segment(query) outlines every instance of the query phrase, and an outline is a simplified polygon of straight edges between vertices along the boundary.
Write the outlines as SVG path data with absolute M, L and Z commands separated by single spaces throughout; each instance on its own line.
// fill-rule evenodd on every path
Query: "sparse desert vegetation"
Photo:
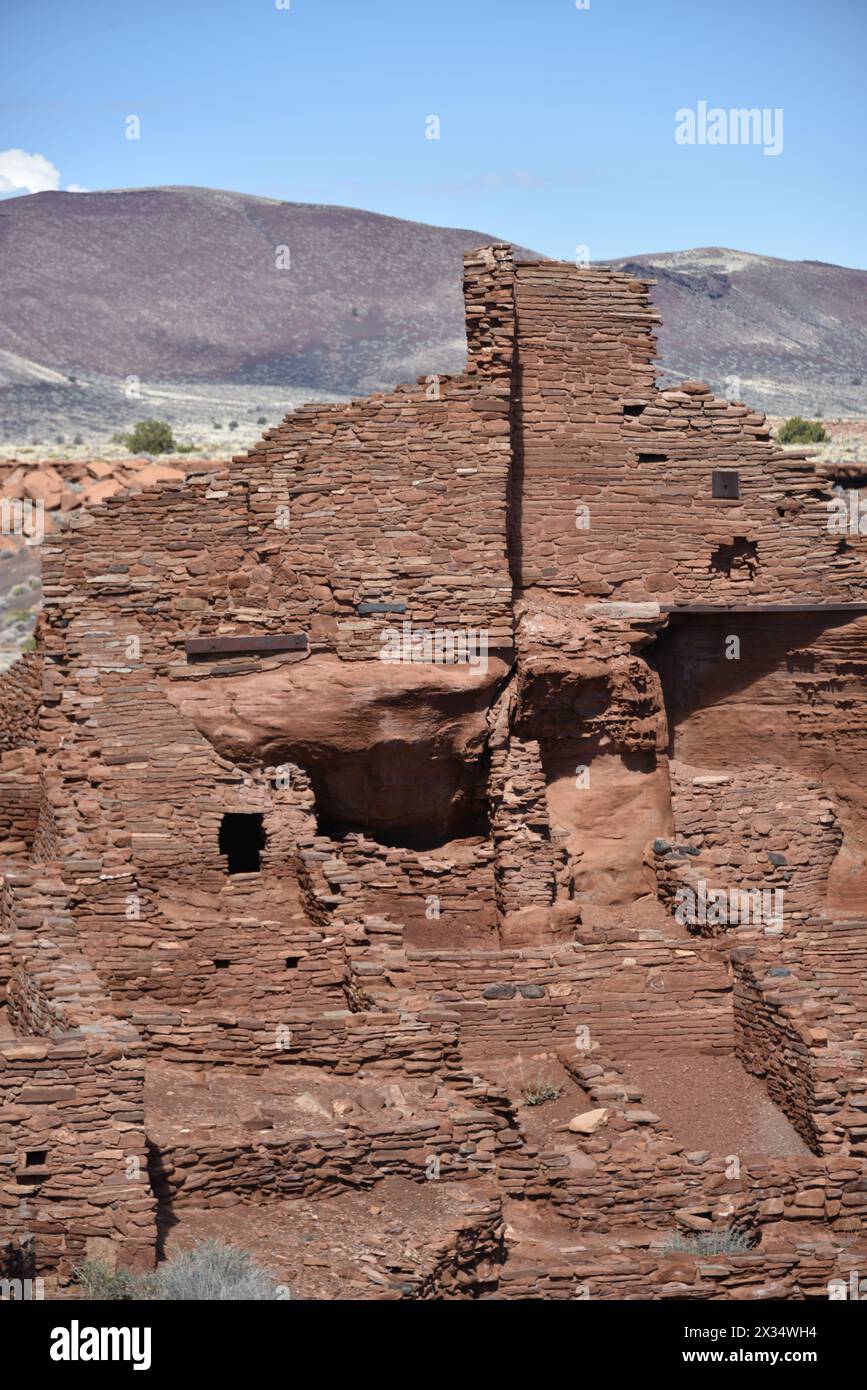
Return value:
M 168 1260 L 151 1273 L 136 1273 L 123 1267 L 115 1268 L 100 1260 L 86 1261 L 75 1271 L 87 1299 L 105 1301 L 269 1301 L 286 1300 L 292 1295 L 282 1286 L 246 1252 L 218 1240 L 206 1240 Z
M 154 419 L 139 420 L 128 435 L 120 436 L 132 454 L 142 453 L 156 455 L 173 452 L 176 447 L 171 427 L 166 421 Z
M 830 437 L 823 424 L 818 420 L 808 420 L 798 416 L 787 419 L 777 431 L 777 439 L 779 443 L 784 445 L 805 444 L 816 444 L 828 442 Z

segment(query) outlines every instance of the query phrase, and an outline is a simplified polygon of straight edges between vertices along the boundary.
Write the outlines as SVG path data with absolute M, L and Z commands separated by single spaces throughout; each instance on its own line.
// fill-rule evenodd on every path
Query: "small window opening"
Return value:
M 43 1166 L 47 1163 L 48 1155 L 48 1150 L 34 1150 L 25 1152 L 25 1167 Z
M 285 960 L 285 969 L 296 969 L 299 963 L 300 957 L 287 957 Z
M 712 498 L 733 499 L 739 498 L 739 473 L 734 470 L 713 470 L 712 477 Z
M 229 874 L 259 872 L 261 851 L 265 843 L 262 813 L 227 813 L 223 816 L 219 833 L 219 851 L 227 857 Z
M 650 463 L 665 462 L 668 460 L 668 456 L 663 453 L 638 452 L 638 463 Z
M 227 959 L 214 959 L 213 964 L 216 969 L 227 969 L 230 965 L 230 961 Z

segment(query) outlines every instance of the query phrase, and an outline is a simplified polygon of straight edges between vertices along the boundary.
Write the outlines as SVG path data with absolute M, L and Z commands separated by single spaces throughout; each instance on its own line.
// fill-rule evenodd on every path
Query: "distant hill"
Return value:
M 718 394 L 725 394 L 727 377 L 739 378 L 740 398 L 773 414 L 867 416 L 867 271 L 810 261 L 794 262 L 719 247 L 623 258 L 612 264 L 658 281 L 651 295 L 664 319 L 659 335 L 661 363 L 673 378 L 692 377 L 709 381 Z
M 0 201 L 0 438 L 119 429 L 146 413 L 170 418 L 192 436 L 238 418 L 242 435 L 256 430 L 260 411 L 270 420 L 299 400 L 360 394 L 433 372 L 461 371 L 465 358 L 461 280 L 463 251 L 503 235 L 430 226 L 353 209 L 282 202 L 209 189 L 174 187 L 95 193 L 47 192 Z M 660 336 L 662 377 L 703 377 L 723 394 L 727 376 L 739 377 L 741 397 L 774 413 L 867 415 L 867 272 L 811 263 L 796 263 L 711 248 L 638 257 L 616 263 L 659 280 L 653 295 L 666 320 Z M 129 376 L 146 384 L 138 401 L 123 394 Z
M 0 201 L 0 350 L 26 362 L 72 374 L 285 385 L 342 393 L 368 391 L 433 370 L 462 370 L 465 357 L 461 279 L 463 250 L 497 239 L 486 232 L 440 228 L 347 208 L 290 203 L 207 189 L 178 187 L 81 194 L 49 192 Z M 16 363 L 19 381 L 26 370 Z

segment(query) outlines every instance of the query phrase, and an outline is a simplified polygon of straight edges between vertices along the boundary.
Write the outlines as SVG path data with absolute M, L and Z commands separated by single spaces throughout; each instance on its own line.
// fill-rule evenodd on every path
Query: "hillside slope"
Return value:
M 465 357 L 461 276 L 464 250 L 498 238 L 486 232 L 435 227 L 353 209 L 281 202 L 217 190 L 177 187 L 79 194 L 48 192 L 0 201 L 0 437 L 23 440 L 81 430 L 90 438 L 123 428 L 144 414 L 161 414 L 191 437 L 235 418 L 251 431 L 262 414 L 270 420 L 301 400 L 362 394 L 431 372 L 461 371 Z M 811 262 L 792 262 L 717 248 L 629 257 L 615 263 L 657 281 L 653 296 L 665 320 L 660 333 L 660 376 L 701 378 L 771 412 L 855 416 L 867 414 L 867 272 Z
M 652 298 L 664 317 L 659 336 L 661 362 L 671 376 L 705 379 L 722 395 L 728 385 L 733 393 L 773 414 L 867 415 L 867 271 L 809 261 L 795 262 L 720 248 L 703 249 L 638 256 L 613 263 L 640 275 L 657 279 Z

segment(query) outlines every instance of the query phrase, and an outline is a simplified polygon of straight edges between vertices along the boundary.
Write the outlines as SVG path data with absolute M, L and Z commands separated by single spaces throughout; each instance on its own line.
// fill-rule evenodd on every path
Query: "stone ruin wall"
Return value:
M 654 387 L 655 311 L 650 308 L 647 284 L 624 274 L 572 271 L 543 262 L 517 266 L 515 279 L 521 436 L 521 585 L 605 600 L 656 601 L 667 604 L 862 600 L 863 582 L 856 538 L 844 544 L 828 528 L 828 503 L 835 495 L 831 478 L 821 478 L 807 456 L 775 448 L 764 416 L 738 403 L 715 399 L 700 382 L 660 391 Z M 741 497 L 732 500 L 712 498 L 711 470 L 738 470 Z
M 834 909 L 859 910 L 867 881 L 867 797 L 859 770 L 867 753 L 865 720 L 867 664 L 863 654 L 867 617 L 843 613 L 742 614 L 679 619 L 660 639 L 656 661 L 665 688 L 671 726 L 670 747 L 676 758 L 709 775 L 725 774 L 749 789 L 751 782 L 762 800 L 773 799 L 772 775 L 818 782 L 844 835 L 837 856 L 825 870 L 827 902 Z M 740 660 L 720 661 L 729 634 L 740 636 Z
M 0 675 L 0 753 L 34 745 L 42 693 L 42 656 L 37 650 L 21 654 L 11 667 Z
M 563 1218 L 602 1233 L 636 1219 L 664 1229 L 681 1203 L 701 1221 L 731 1192 L 751 1223 L 788 1226 L 791 1241 L 806 1220 L 850 1221 L 863 1214 L 864 1092 L 858 1069 L 860 986 L 814 921 L 839 870 L 841 824 L 857 861 L 860 805 L 848 779 L 827 766 L 828 734 L 842 724 L 860 738 L 860 622 L 803 621 L 769 671 L 748 669 L 760 700 L 783 710 L 779 780 L 770 783 L 761 719 L 735 754 L 734 799 L 715 796 L 706 779 L 711 748 L 731 749 L 732 692 L 685 708 L 671 677 L 665 605 L 861 602 L 859 538 L 840 546 L 825 526 L 834 479 L 818 479 L 808 458 L 775 450 L 763 418 L 694 384 L 656 391 L 648 284 L 614 272 L 543 263 L 514 265 L 500 246 L 467 258 L 468 371 L 350 404 L 300 409 L 234 465 L 175 486 L 111 499 L 46 544 L 44 650 L 0 687 L 3 710 L 45 681 L 38 733 L 6 734 L 25 809 L 7 814 L 7 838 L 34 852 L 42 885 L 7 878 L 5 998 L 20 1039 L 0 1043 L 11 1120 L 4 1209 L 19 1203 L 20 1134 L 37 1150 L 60 1119 L 72 1135 L 60 1172 L 36 1175 L 55 1222 L 44 1231 L 47 1267 L 68 1272 L 96 1229 L 135 1262 L 146 1248 L 153 1194 L 128 1183 L 95 1217 L 87 1190 L 118 1179 L 117 1156 L 143 1148 L 143 1059 L 259 1072 L 289 1063 L 333 1074 L 424 1078 L 465 1095 L 467 1111 L 430 1096 L 432 1115 L 386 1145 L 355 1125 L 314 1146 L 280 1135 L 267 1152 L 236 1133 L 204 1146 L 167 1137 L 153 1175 L 158 1199 L 183 1203 L 193 1194 L 332 1192 L 355 1174 L 421 1176 L 421 1150 L 463 1155 L 454 1173 L 552 1204 Z M 487 783 L 491 833 L 426 850 L 319 833 L 310 779 L 297 767 L 286 789 L 262 763 L 204 737 L 192 693 L 267 675 L 279 683 L 304 662 L 378 663 L 382 627 L 484 628 L 502 664 L 479 699 L 490 701 Z M 630 1057 L 740 1052 L 819 1157 L 754 1166 L 734 1189 L 682 1150 L 634 1092 L 572 1170 L 518 1142 L 509 1105 L 465 1070 L 498 1049 L 515 1056 L 565 1046 L 588 1025 L 601 1052 L 581 1084 L 617 1086 Z M 575 898 L 616 903 L 623 924 L 635 899 L 671 895 L 696 870 L 752 877 L 768 846 L 787 860 L 765 874 L 797 899 L 780 968 L 774 942 L 737 931 L 715 946 L 581 924 Z M 260 811 L 268 833 L 260 883 L 227 884 L 216 833 L 226 810 Z M 309 654 L 186 663 L 182 644 L 189 636 L 304 631 Z M 828 1258 L 728 1270 L 714 1292 L 827 1279 Z M 598 849 L 591 824 L 607 797 L 613 823 L 644 797 L 633 841 Z M 580 1277 L 530 1269 L 505 1295 L 560 1297 Z M 645 1284 L 657 1270 L 605 1258 L 612 1297 Z M 695 664 L 718 662 L 719 626 L 700 618 Z M 739 470 L 740 500 L 711 499 L 711 468 Z M 496 1204 L 465 1239 L 496 1255 Z M 589 818 L 573 773 L 584 762 L 602 790 Z M 450 945 L 440 950 L 424 903 L 442 898 Z M 700 855 L 653 854 L 651 825 Z M 29 942 L 37 924 L 62 932 L 36 965 Z M 112 1142 L 94 1156 L 93 1106 Z M 104 1036 L 81 1043 L 82 1006 Z M 619 900 L 611 866 L 619 854 L 627 869 Z M 833 994 L 815 1008 L 816 971 Z M 833 1004 L 853 996 L 851 1027 Z M 360 614 L 361 604 L 392 605 L 389 613 Z
M 42 691 L 42 659 L 40 651 L 24 652 L 0 678 L 0 834 L 6 858 L 26 861 L 36 838 L 41 792 L 38 763 L 34 751 Z
M 120 1247 L 125 1263 L 146 1269 L 152 1259 L 154 1203 L 148 1180 L 144 1122 L 144 1044 L 135 1032 L 115 1019 L 99 978 L 81 955 L 64 887 L 60 882 L 6 872 L 0 896 L 0 998 L 18 1037 L 0 1039 L 0 1270 L 15 1277 L 52 1276 L 81 1262 Z

